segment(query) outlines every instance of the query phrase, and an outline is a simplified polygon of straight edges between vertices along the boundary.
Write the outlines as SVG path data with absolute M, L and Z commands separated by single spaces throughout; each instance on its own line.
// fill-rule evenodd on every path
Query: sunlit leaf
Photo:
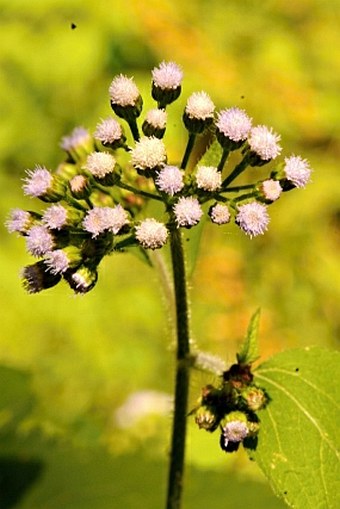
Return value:
M 253 315 L 250 321 L 247 332 L 246 336 L 242 345 L 240 351 L 237 355 L 237 359 L 240 364 L 249 364 L 255 361 L 259 356 L 258 338 L 258 334 L 260 315 L 260 309 L 258 309 Z
M 298 509 L 336 509 L 340 507 L 340 467 L 339 456 L 340 434 L 339 420 L 340 398 L 340 372 L 339 368 L 340 354 L 314 347 L 287 351 L 276 355 L 259 367 L 255 372 L 257 382 L 268 391 L 271 401 L 266 409 L 260 413 L 261 425 L 258 448 L 250 454 L 257 462 L 268 478 L 276 494 L 284 499 L 289 506 Z

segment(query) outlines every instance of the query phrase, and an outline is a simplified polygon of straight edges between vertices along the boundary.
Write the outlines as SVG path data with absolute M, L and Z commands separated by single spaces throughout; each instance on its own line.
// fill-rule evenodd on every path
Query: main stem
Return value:
M 189 320 L 185 264 L 184 254 L 180 230 L 177 228 L 173 228 L 170 234 L 171 240 L 171 256 L 173 273 L 175 300 L 177 344 L 174 411 L 170 459 L 167 502 L 166 509 L 180 509 L 183 484 L 186 430 L 186 426 L 188 410 L 189 378 L 189 355 L 190 351 L 189 330 Z

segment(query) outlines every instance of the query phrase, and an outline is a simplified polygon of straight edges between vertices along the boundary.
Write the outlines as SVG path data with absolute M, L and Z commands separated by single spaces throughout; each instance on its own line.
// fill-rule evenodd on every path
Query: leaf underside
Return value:
M 258 367 L 254 373 L 256 382 L 267 390 L 271 400 L 266 409 L 260 412 L 261 426 L 257 450 L 250 453 L 251 458 L 256 460 L 270 482 L 275 493 L 284 499 L 288 506 L 298 509 L 338 509 L 340 505 L 340 460 L 339 448 L 340 372 L 339 367 L 340 353 L 319 348 L 306 348 L 287 351 L 276 355 Z

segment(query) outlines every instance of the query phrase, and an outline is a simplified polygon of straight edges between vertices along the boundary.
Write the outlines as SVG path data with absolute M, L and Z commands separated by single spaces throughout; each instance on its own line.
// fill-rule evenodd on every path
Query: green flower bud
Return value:
M 48 271 L 45 264 L 42 260 L 34 264 L 29 265 L 24 268 L 22 272 L 22 282 L 25 289 L 28 293 L 37 293 L 43 290 L 54 286 L 60 282 L 61 276 L 58 274 L 54 274 Z

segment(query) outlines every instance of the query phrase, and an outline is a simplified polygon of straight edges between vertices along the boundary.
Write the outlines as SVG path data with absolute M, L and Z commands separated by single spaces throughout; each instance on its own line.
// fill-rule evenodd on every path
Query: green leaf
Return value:
M 198 225 L 186 232 L 185 237 L 187 241 L 186 250 L 186 256 L 189 278 L 193 273 L 196 265 L 201 239 L 207 216 L 206 209 L 205 213 Z M 221 158 L 222 150 L 218 142 L 215 140 L 209 147 L 197 164 L 207 166 L 217 166 Z M 209 205 L 205 205 L 207 206 L 202 208 L 209 208 Z
M 340 431 L 339 420 L 340 398 L 340 353 L 315 347 L 287 351 L 276 355 L 260 366 L 254 373 L 256 382 L 267 390 L 271 400 L 266 409 L 260 412 L 261 426 L 257 449 L 249 454 L 257 462 L 269 480 L 276 494 L 284 499 L 289 506 L 298 509 L 338 509 L 340 505 L 340 464 L 339 459 Z
M 243 364 L 249 364 L 253 362 L 259 358 L 258 338 L 258 334 L 260 315 L 260 309 L 258 309 L 251 318 L 248 328 L 246 336 L 240 351 L 237 356 L 238 363 Z

